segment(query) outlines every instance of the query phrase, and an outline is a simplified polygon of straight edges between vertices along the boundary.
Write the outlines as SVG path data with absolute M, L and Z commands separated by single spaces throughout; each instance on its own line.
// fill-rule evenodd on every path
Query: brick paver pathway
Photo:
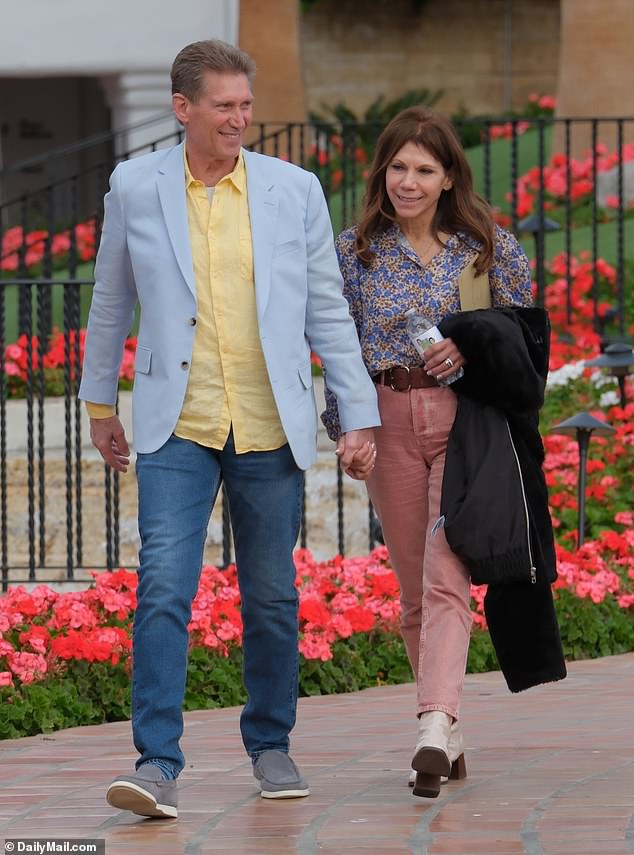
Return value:
M 178 820 L 147 820 L 111 808 L 104 802 L 104 787 L 115 774 L 129 770 L 133 764 L 128 722 L 75 729 L 0 743 L 0 838 L 105 838 L 106 855 L 379 855 L 621 855 L 634 851 L 634 654 L 572 664 L 566 681 L 510 695 L 499 673 L 467 676 L 463 709 L 469 778 L 445 785 L 438 800 L 415 798 L 407 786 L 408 769 L 415 738 L 413 685 L 372 689 L 357 694 L 301 699 L 292 752 L 311 782 L 310 798 L 275 802 L 259 798 L 239 739 L 237 709 L 187 713 L 184 747 L 189 763 L 180 780 L 180 815 Z

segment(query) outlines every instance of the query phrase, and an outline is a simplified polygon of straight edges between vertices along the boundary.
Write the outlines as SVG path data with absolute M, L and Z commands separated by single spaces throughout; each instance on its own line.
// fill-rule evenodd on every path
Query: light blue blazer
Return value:
M 136 304 L 141 306 L 132 403 L 134 447 L 138 453 L 150 453 L 160 448 L 174 431 L 183 405 L 191 361 L 197 311 L 196 290 L 188 228 L 182 145 L 122 162 L 114 170 L 106 197 L 104 225 L 96 265 L 79 398 L 96 403 L 114 404 L 124 343 L 132 325 Z M 342 432 L 380 424 L 375 389 L 362 361 L 356 330 L 350 316 L 335 253 L 330 219 L 321 187 L 313 174 L 279 159 L 244 150 L 252 235 L 256 306 L 263 353 L 281 423 L 298 466 L 306 470 L 316 458 L 317 410 L 313 391 L 310 358 L 311 348 L 320 356 L 327 371 L 329 387 L 337 398 Z

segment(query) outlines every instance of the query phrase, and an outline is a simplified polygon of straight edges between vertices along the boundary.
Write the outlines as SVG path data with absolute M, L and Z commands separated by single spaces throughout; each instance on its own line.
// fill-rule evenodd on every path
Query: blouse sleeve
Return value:
M 357 329 L 357 333 L 361 338 L 362 314 L 363 314 L 359 279 L 359 261 L 355 252 L 355 245 L 356 235 L 348 230 L 337 237 L 335 244 L 339 263 L 344 283 L 343 293 L 349 303 L 350 313 Z
M 358 271 L 358 262 L 354 249 L 355 235 L 353 230 L 349 230 L 340 234 L 335 241 L 335 246 L 344 284 L 343 292 L 348 302 L 351 315 L 355 323 L 357 334 L 360 334 L 362 311 L 359 294 Z M 328 388 L 327 371 L 324 371 L 324 389 L 326 408 L 320 417 L 330 439 L 336 442 L 341 435 L 341 430 L 336 397 Z
M 492 298 L 493 307 L 508 306 L 532 306 L 532 286 L 530 268 L 527 256 L 514 235 L 496 225 L 494 260 L 493 264 L 489 271 L 489 276 Z

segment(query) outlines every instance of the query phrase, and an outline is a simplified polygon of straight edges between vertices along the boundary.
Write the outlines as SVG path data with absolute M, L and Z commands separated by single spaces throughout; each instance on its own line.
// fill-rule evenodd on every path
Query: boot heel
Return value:
M 417 772 L 416 778 L 413 789 L 413 795 L 422 797 L 433 798 L 439 797 L 440 789 L 440 775 L 438 775 L 422 772 Z
M 464 754 L 460 754 L 458 758 L 452 763 L 449 778 L 451 780 L 460 780 L 467 777 L 466 765 L 465 761 Z

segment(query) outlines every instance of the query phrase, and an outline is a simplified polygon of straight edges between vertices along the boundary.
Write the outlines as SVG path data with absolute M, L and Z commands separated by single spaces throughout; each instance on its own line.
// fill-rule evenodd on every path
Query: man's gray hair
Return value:
M 180 93 L 193 103 L 197 103 L 202 90 L 204 74 L 207 70 L 225 74 L 245 74 L 251 85 L 256 71 L 255 62 L 246 52 L 222 40 L 214 39 L 194 42 L 182 48 L 174 60 L 171 70 L 172 94 Z

